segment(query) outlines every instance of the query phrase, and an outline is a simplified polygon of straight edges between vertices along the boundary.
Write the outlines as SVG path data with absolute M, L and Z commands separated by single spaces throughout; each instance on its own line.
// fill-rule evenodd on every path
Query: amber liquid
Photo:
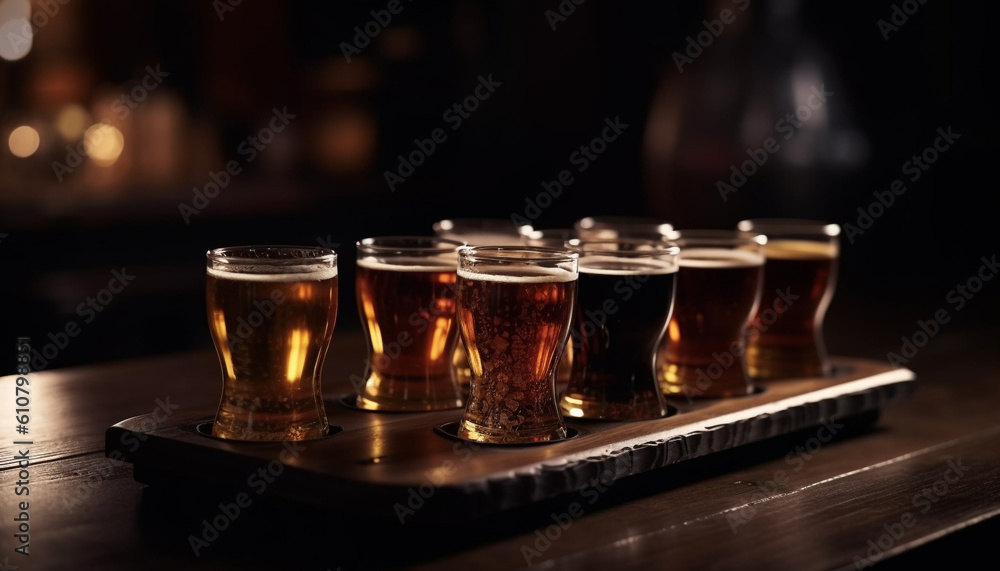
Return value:
M 822 334 L 823 320 L 834 293 L 837 269 L 835 246 L 825 243 L 785 240 L 775 240 L 768 243 L 761 302 L 748 332 L 747 366 L 751 377 L 765 379 L 829 376 L 832 370 Z
M 664 393 L 692 398 L 712 398 L 742 396 L 752 392 L 753 385 L 747 371 L 745 359 L 745 333 L 749 322 L 759 303 L 762 279 L 763 257 L 740 252 L 716 250 L 704 258 L 695 253 L 686 254 L 681 250 L 674 308 L 661 349 L 660 382 Z
M 459 317 L 462 337 L 467 351 L 472 372 L 469 397 L 459 429 L 459 436 L 488 443 L 523 443 L 566 438 L 566 426 L 557 406 L 555 387 L 556 367 L 568 337 L 576 291 L 576 274 L 568 282 L 562 273 L 529 273 L 500 276 L 464 273 L 459 270 Z
M 357 400 L 358 407 L 373 410 L 435 410 L 461 408 L 463 401 L 452 361 L 458 338 L 456 315 L 457 296 L 455 267 L 413 266 L 375 264 L 359 260 L 356 277 L 358 306 L 368 343 L 368 368 L 365 385 Z
M 322 366 L 332 337 L 337 315 L 338 278 L 334 268 L 305 274 L 251 275 L 210 271 L 207 277 L 206 300 L 210 331 L 222 364 L 224 383 L 223 394 L 213 427 L 213 436 L 241 440 L 304 440 L 325 435 L 328 427 L 321 385 Z

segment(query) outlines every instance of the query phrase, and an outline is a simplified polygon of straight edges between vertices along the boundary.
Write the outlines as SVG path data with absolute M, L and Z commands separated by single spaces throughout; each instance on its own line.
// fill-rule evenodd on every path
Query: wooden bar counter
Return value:
M 0 417 L 0 432 L 5 442 L 0 467 L 3 511 L 1 569 L 381 569 L 503 569 L 527 567 L 569 569 L 814 569 L 903 568 L 940 559 L 957 565 L 991 557 L 1000 515 L 1000 390 L 998 379 L 996 327 L 970 325 L 943 329 L 908 365 L 917 375 L 915 394 L 863 422 L 845 422 L 833 435 L 814 427 L 610 482 L 597 481 L 569 493 L 465 521 L 438 521 L 396 516 L 391 498 L 351 513 L 273 499 L 256 491 L 268 485 L 267 473 L 236 488 L 192 481 L 145 486 L 133 478 L 133 464 L 105 456 L 106 429 L 126 418 L 142 415 L 168 423 L 215 407 L 222 386 L 215 352 L 201 351 L 31 373 L 29 434 L 17 435 L 14 414 L 15 376 L 0 379 L 6 409 Z M 329 396 L 350 392 L 348 377 L 363 367 L 364 347 L 359 330 L 336 331 L 323 378 Z M 866 341 L 874 335 L 860 317 L 837 320 L 828 338 L 835 353 L 877 359 L 886 355 Z M 17 520 L 21 511 L 28 513 L 28 557 L 18 553 Z M 431 488 L 411 501 L 414 511 L 435 500 Z

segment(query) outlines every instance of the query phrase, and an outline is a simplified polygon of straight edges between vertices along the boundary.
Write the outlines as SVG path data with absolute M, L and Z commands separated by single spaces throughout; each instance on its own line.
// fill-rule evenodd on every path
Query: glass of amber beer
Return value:
M 767 235 L 767 247 L 761 303 L 748 332 L 747 363 L 751 377 L 762 379 L 820 377 L 832 374 L 832 366 L 826 349 L 822 331 L 825 315 L 834 294 L 838 271 L 840 226 L 823 221 L 776 218 L 742 220 L 737 226 L 738 230 Z
M 356 284 L 358 309 L 366 336 L 368 355 L 365 383 L 355 402 L 359 408 L 378 411 L 424 411 L 461 408 L 463 401 L 453 361 L 458 335 L 456 316 L 456 271 L 458 263 L 457 251 L 462 242 L 433 237 L 411 236 L 368 237 L 357 243 L 357 267 Z
M 207 252 L 206 304 L 210 331 L 221 362 L 225 387 L 211 433 L 217 437 L 236 440 L 303 440 L 325 436 L 328 425 L 321 384 L 322 368 L 335 327 L 338 305 L 338 277 L 337 254 L 331 249 L 288 246 L 244 246 L 214 249 Z
M 655 357 L 670 316 L 674 299 L 678 248 L 659 241 L 618 239 L 614 240 L 575 240 L 568 243 L 580 254 L 578 289 L 571 337 L 574 349 L 572 374 L 568 386 L 560 398 L 560 409 L 568 417 L 615 421 L 652 419 L 667 416 L 667 407 L 655 371 Z
M 578 276 L 578 254 L 572 251 L 546 248 L 493 246 L 489 247 L 466 247 L 459 250 L 458 281 L 458 307 L 461 337 L 468 353 L 472 371 L 470 392 L 458 431 L 458 437 L 491 444 L 521 444 L 559 440 L 567 437 L 567 427 L 558 407 L 555 390 L 556 368 L 570 331 Z
M 732 230 L 682 230 L 673 233 L 674 242 L 679 246 L 677 284 L 674 307 L 660 350 L 658 369 L 661 387 L 665 394 L 690 397 L 717 398 L 743 396 L 752 393 L 754 386 L 748 373 L 745 356 L 747 327 L 760 302 L 766 240 L 765 236 L 742 233 Z

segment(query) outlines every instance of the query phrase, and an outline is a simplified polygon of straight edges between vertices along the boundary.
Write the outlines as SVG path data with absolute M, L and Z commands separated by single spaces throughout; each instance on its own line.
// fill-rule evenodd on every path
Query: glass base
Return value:
M 636 394 L 629 398 L 604 398 L 594 395 L 585 395 L 578 392 L 566 392 L 560 399 L 560 411 L 565 417 L 592 420 L 622 421 L 641 420 L 647 420 L 665 417 L 668 413 L 667 407 L 658 394 L 654 393 L 644 394 Z
M 457 409 L 465 406 L 461 390 L 455 380 L 447 377 L 437 378 L 393 378 L 383 375 L 373 374 L 367 381 L 363 390 L 356 400 L 357 409 L 373 411 L 428 411 Z
M 458 437 L 463 439 L 492 444 L 523 444 L 562 440 L 568 437 L 567 428 L 564 423 L 515 430 L 483 426 L 463 419 L 459 424 L 458 431 Z
M 833 367 L 826 355 L 813 346 L 805 347 L 771 347 L 758 345 L 749 347 L 746 354 L 747 367 L 750 376 L 755 379 L 767 380 L 826 377 L 831 376 L 833 372 Z
M 668 396 L 682 396 L 689 399 L 712 398 L 724 398 L 744 396 L 754 393 L 754 386 L 752 380 L 741 367 L 727 369 L 671 363 L 667 363 L 662 368 L 659 376 L 661 391 Z

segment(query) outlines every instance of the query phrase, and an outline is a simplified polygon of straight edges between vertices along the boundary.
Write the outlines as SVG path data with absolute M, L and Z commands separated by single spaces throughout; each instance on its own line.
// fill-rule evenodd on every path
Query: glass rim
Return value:
M 225 265 L 233 264 L 248 265 L 291 265 L 314 264 L 326 262 L 332 262 L 336 264 L 338 256 L 335 250 L 328 248 L 313 246 L 279 245 L 265 244 L 261 245 L 227 246 L 210 249 L 205 253 L 208 261 Z M 281 253 L 280 257 L 264 257 L 249 255 L 232 255 L 236 253 L 249 253 L 255 251 Z M 286 256 L 287 253 L 298 253 L 306 255 Z
M 672 231 L 668 241 L 682 248 L 686 248 L 685 241 L 716 246 L 745 246 L 754 245 L 762 247 L 766 246 L 768 239 L 766 234 L 741 230 L 719 229 L 706 229 L 699 228 L 684 230 L 680 229 Z
M 464 246 L 458 249 L 460 260 L 495 262 L 493 263 L 554 263 L 577 262 L 580 254 L 569 249 L 529 246 Z
M 753 232 L 764 234 L 801 235 L 812 235 L 832 238 L 841 235 L 841 225 L 824 220 L 803 218 L 788 218 L 772 217 L 770 218 L 750 218 L 742 220 L 737 224 L 737 230 Z
M 520 236 L 527 240 L 542 240 L 549 239 L 553 235 L 566 235 L 575 238 L 578 233 L 577 229 L 570 227 L 542 228 L 536 228 L 529 224 L 517 226 Z
M 512 236 L 520 236 L 519 226 L 509 219 L 501 218 L 484 218 L 468 217 L 466 218 L 447 218 L 436 221 L 432 225 L 432 230 L 436 233 L 444 232 L 459 233 L 463 230 L 473 230 L 477 231 L 503 229 L 510 230 Z
M 667 255 L 672 255 L 676 256 L 679 252 L 679 246 L 674 241 L 639 238 L 621 237 L 623 238 L 600 238 L 596 239 L 576 238 L 565 241 L 566 248 L 586 254 L 615 255 L 621 255 L 631 257 L 647 257 Z M 592 249 L 586 246 L 591 245 L 613 245 L 616 244 L 626 244 L 652 247 L 652 249 L 640 250 L 613 250 L 596 248 Z
M 438 236 L 400 235 L 383 235 L 364 238 L 356 242 L 357 251 L 366 255 L 409 254 L 446 254 L 456 252 L 460 247 L 467 246 L 466 242 Z M 409 241 L 416 242 L 423 242 L 427 244 L 422 246 L 409 246 L 394 244 L 392 242 L 404 243 Z
M 662 229 L 661 232 L 664 233 L 674 230 L 673 224 L 664 220 L 652 217 L 620 215 L 603 215 L 601 216 L 590 216 L 579 219 L 573 223 L 573 228 L 577 230 L 592 230 L 620 228 L 627 228 Z

